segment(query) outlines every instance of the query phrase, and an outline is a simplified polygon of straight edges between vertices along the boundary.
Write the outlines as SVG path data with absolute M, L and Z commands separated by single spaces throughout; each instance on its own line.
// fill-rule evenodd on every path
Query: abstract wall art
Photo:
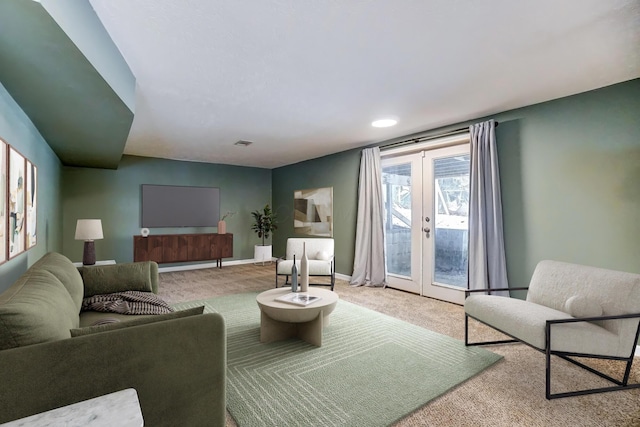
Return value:
M 294 232 L 297 234 L 303 234 L 312 236 L 333 237 L 333 187 L 324 187 L 326 188 L 307 189 L 294 191 Z
M 9 214 L 7 226 L 8 250 L 8 258 L 10 259 L 22 253 L 25 249 L 25 167 L 25 158 L 10 145 L 9 151 L 8 186 L 8 210 Z
M 8 146 L 6 142 L 0 139 L 0 224 L 2 224 L 0 227 L 0 264 L 6 261 L 7 257 L 7 244 L 8 240 L 7 225 L 7 199 L 6 195 L 7 187 L 7 154 Z
M 37 169 L 35 165 L 31 163 L 28 159 L 26 162 L 26 229 L 26 242 L 27 250 L 35 246 L 37 242 Z

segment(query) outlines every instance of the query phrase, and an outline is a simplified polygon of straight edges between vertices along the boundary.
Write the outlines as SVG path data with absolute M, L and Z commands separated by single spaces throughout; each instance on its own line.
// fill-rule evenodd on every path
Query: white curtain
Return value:
M 471 146 L 470 206 L 469 211 L 469 289 L 496 288 L 508 288 L 503 232 L 503 224 L 500 185 L 495 128 L 495 120 L 491 120 L 470 126 Z M 499 291 L 492 294 L 509 296 L 508 291 Z
M 359 183 L 359 193 L 355 249 L 354 264 L 351 285 L 356 286 L 385 286 L 386 273 L 384 249 L 384 209 L 382 191 L 380 156 L 380 151 L 378 147 L 363 149 L 361 159 Z

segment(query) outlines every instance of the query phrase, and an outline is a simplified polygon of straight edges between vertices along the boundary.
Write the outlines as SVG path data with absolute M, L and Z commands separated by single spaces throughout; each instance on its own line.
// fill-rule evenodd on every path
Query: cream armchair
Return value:
M 335 281 L 334 239 L 330 238 L 289 238 L 287 241 L 286 252 L 286 256 L 277 259 L 276 264 L 276 277 L 275 275 L 276 289 L 279 285 L 279 276 L 285 276 L 285 281 L 283 286 L 288 286 L 292 270 L 294 253 L 298 270 L 300 272 L 300 262 L 303 252 L 303 243 L 306 247 L 306 253 L 309 263 L 309 276 L 322 276 L 330 278 L 330 283 L 311 283 L 310 279 L 310 285 L 330 286 L 332 291 L 334 289 Z
M 639 383 L 629 383 L 629 376 L 640 331 L 640 275 L 549 260 L 538 263 L 529 285 L 526 300 L 499 296 L 475 294 L 486 290 L 468 290 L 465 302 L 465 345 L 499 344 L 518 341 L 546 354 L 546 398 L 550 399 L 640 387 Z M 555 356 L 581 367 L 615 384 L 609 387 L 554 393 L 551 389 L 551 356 Z M 468 318 L 479 321 L 503 333 L 513 339 L 487 342 L 469 342 Z M 576 357 L 615 360 L 626 362 L 626 368 L 622 380 L 617 379 L 575 360 Z M 523 288 L 510 288 L 515 291 Z

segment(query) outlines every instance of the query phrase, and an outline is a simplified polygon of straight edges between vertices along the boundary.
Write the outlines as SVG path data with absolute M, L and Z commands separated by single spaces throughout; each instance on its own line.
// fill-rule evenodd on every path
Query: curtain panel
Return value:
M 384 231 L 384 205 L 382 191 L 380 156 L 379 146 L 362 150 L 359 183 L 358 209 L 355 248 L 354 265 L 351 282 L 351 286 L 384 286 L 386 278 Z
M 469 289 L 502 288 L 508 287 L 503 232 L 503 223 L 500 184 L 496 139 L 495 134 L 495 120 L 491 120 L 470 126 L 471 148 L 470 160 L 471 164 L 470 188 L 469 227 Z M 496 295 L 510 296 L 508 291 L 498 291 Z

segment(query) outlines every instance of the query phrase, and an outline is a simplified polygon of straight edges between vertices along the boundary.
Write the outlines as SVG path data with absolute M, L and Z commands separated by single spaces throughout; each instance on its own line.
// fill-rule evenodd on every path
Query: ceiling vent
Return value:
M 250 145 L 254 142 L 245 140 L 240 140 L 236 142 L 235 141 L 234 145 L 241 146 L 245 147 Z

